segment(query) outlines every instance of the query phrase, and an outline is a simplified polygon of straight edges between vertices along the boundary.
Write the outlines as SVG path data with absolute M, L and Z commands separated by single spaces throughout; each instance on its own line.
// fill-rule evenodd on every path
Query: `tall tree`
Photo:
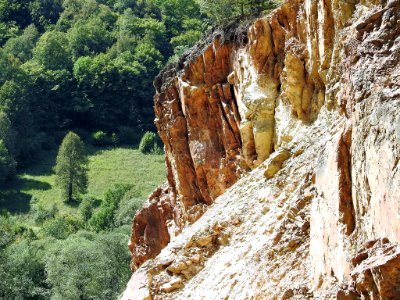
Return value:
M 265 10 L 269 10 L 275 7 L 279 0 L 196 0 L 200 6 L 202 12 L 206 13 L 209 18 L 215 23 L 221 23 L 234 17 L 254 14 L 258 14 Z
M 63 140 L 57 156 L 55 170 L 57 176 L 56 183 L 60 188 L 62 192 L 62 197 L 64 201 L 71 201 L 80 193 L 85 193 L 87 189 L 87 166 L 88 162 L 85 150 L 84 144 L 78 135 L 70 131 Z

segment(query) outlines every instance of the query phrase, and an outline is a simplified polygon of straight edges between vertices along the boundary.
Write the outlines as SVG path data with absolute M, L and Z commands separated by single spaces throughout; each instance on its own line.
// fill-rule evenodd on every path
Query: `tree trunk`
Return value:
M 68 191 L 68 202 L 70 202 L 72 201 L 73 187 L 73 169 L 72 160 L 70 156 L 69 161 L 69 174 Z
M 73 193 L 72 188 L 72 179 L 69 183 L 68 190 L 68 202 L 71 202 L 72 200 L 72 191 Z

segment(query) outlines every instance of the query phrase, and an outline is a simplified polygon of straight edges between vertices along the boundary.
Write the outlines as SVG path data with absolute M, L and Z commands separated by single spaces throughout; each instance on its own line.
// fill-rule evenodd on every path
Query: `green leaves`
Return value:
M 36 61 L 47 69 L 53 70 L 66 69 L 70 69 L 72 66 L 72 62 L 70 53 L 69 48 L 69 43 L 66 34 L 61 32 L 55 31 L 49 31 L 42 35 L 37 44 L 33 52 L 33 57 Z
M 0 76 L 0 110 L 4 111 L 11 122 L 10 126 L 14 132 L 15 149 L 9 149 L 21 166 L 33 159 L 36 152 L 58 140 L 61 134 L 73 128 L 95 131 L 115 132 L 118 127 L 125 126 L 135 128 L 138 135 L 148 130 L 154 130 L 153 119 L 153 79 L 172 55 L 176 57 L 195 44 L 202 34 L 203 18 L 196 0 L 29 0 L 25 1 L 7 0 L 0 0 L 0 48 Z
M 120 203 L 124 196 L 132 187 L 131 185 L 117 185 L 112 188 L 105 193 L 105 198 L 98 210 L 92 217 L 89 221 L 89 224 L 92 229 L 96 231 L 100 231 L 110 229 L 115 226 L 115 214 L 120 204 Z
M 30 25 L 24 30 L 23 34 L 13 38 L 10 38 L 7 42 L 4 47 L 4 51 L 6 55 L 11 55 L 18 59 L 22 62 L 26 62 L 32 58 L 32 51 L 39 37 L 39 33 L 34 25 Z
M 62 4 L 62 0 L 33 0 L 30 5 L 30 8 L 32 20 L 35 24 L 43 29 L 52 24 L 56 23 L 63 9 Z
M 76 23 L 71 29 L 68 34 L 69 43 L 72 55 L 74 60 L 82 56 L 90 56 L 104 52 L 113 44 L 112 34 L 104 28 L 104 26 L 99 18 L 94 18 L 86 22 L 81 21 Z
M 111 232 L 96 235 L 88 232 L 81 232 L 71 236 L 67 239 L 58 243 L 48 259 L 46 265 L 46 269 L 48 276 L 48 282 L 52 288 L 52 299 L 115 299 L 118 295 L 128 279 L 129 275 L 129 261 L 130 255 L 126 245 L 126 236 L 123 234 Z
M 142 138 L 139 145 L 139 149 L 142 153 L 146 154 L 153 153 L 162 153 L 162 151 L 160 147 L 161 142 L 160 139 L 156 133 L 152 132 L 145 132 L 145 133 Z

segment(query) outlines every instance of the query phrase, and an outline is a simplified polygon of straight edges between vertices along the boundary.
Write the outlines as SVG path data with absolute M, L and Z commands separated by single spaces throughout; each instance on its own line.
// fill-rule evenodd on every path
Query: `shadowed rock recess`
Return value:
M 153 193 L 143 208 L 134 218 L 131 243 L 133 275 L 122 298 L 131 299 L 400 299 L 400 0 L 345 0 L 289 0 L 266 17 L 256 20 L 245 29 L 226 28 L 219 30 L 175 64 L 167 67 L 155 80 L 155 122 L 165 146 L 168 182 Z

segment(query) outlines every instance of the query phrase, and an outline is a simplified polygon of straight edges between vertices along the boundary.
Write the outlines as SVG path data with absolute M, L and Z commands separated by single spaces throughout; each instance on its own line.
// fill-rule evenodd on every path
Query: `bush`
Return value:
M 114 225 L 114 219 L 115 213 L 118 208 L 119 204 L 123 198 L 126 192 L 132 188 L 132 185 L 124 185 L 118 184 L 113 187 L 106 192 L 105 198 L 97 212 L 93 215 L 89 221 L 90 227 L 96 231 L 106 230 L 112 228 Z
M 55 217 L 58 213 L 58 208 L 54 203 L 50 209 L 48 209 L 44 208 L 42 204 L 35 204 L 39 201 L 36 198 L 32 197 L 32 201 L 30 202 L 34 205 L 32 209 L 33 213 L 33 218 L 36 224 L 42 224 L 46 221 L 55 218 Z
M 145 200 L 141 198 L 133 198 L 125 199 L 125 196 L 124 198 L 121 202 L 118 209 L 116 210 L 114 220 L 115 218 L 115 227 L 119 227 L 123 225 L 127 225 L 132 223 L 133 218 L 137 212 L 137 211 L 141 209 Z
M 99 200 L 89 196 L 85 196 L 82 201 L 79 207 L 79 210 L 82 217 L 83 221 L 88 221 L 92 216 L 95 208 L 99 206 Z
M 158 135 L 153 132 L 146 132 L 143 136 L 141 140 L 139 145 L 139 149 L 142 153 L 146 154 L 151 153 L 159 154 L 163 152 L 162 151 L 160 145 L 161 143 L 159 138 Z
M 118 209 L 116 211 L 114 216 L 115 226 L 119 227 L 124 225 L 131 224 L 133 218 L 137 211 L 142 207 L 145 200 L 142 196 L 142 192 L 135 186 L 131 187 L 124 195 L 119 203 Z
M 75 217 L 69 215 L 67 216 L 59 216 L 51 220 L 49 220 L 44 223 L 42 228 L 44 235 L 58 239 L 66 239 L 70 235 L 76 232 L 84 226 L 81 221 Z
M 107 206 L 101 206 L 98 211 L 90 218 L 89 223 L 90 228 L 97 232 L 108 229 L 113 227 L 114 219 L 114 214 L 115 210 L 113 207 Z
M 3 253 L 3 262 L 0 255 L 0 299 L 49 299 L 48 290 L 48 286 L 46 282 L 45 262 L 46 254 L 46 248 L 53 243 L 48 240 L 37 240 L 21 239 L 10 245 Z
M 16 234 L 14 229 L 15 223 L 13 219 L 8 215 L 0 215 L 0 251 L 7 247 L 7 246 L 13 242 Z
M 106 146 L 111 144 L 111 140 L 110 139 L 105 132 L 101 131 L 98 131 L 92 134 L 92 144 L 95 146 Z
M 117 146 L 119 143 L 119 138 L 117 134 L 116 133 L 112 133 L 111 137 L 111 141 L 114 146 Z

